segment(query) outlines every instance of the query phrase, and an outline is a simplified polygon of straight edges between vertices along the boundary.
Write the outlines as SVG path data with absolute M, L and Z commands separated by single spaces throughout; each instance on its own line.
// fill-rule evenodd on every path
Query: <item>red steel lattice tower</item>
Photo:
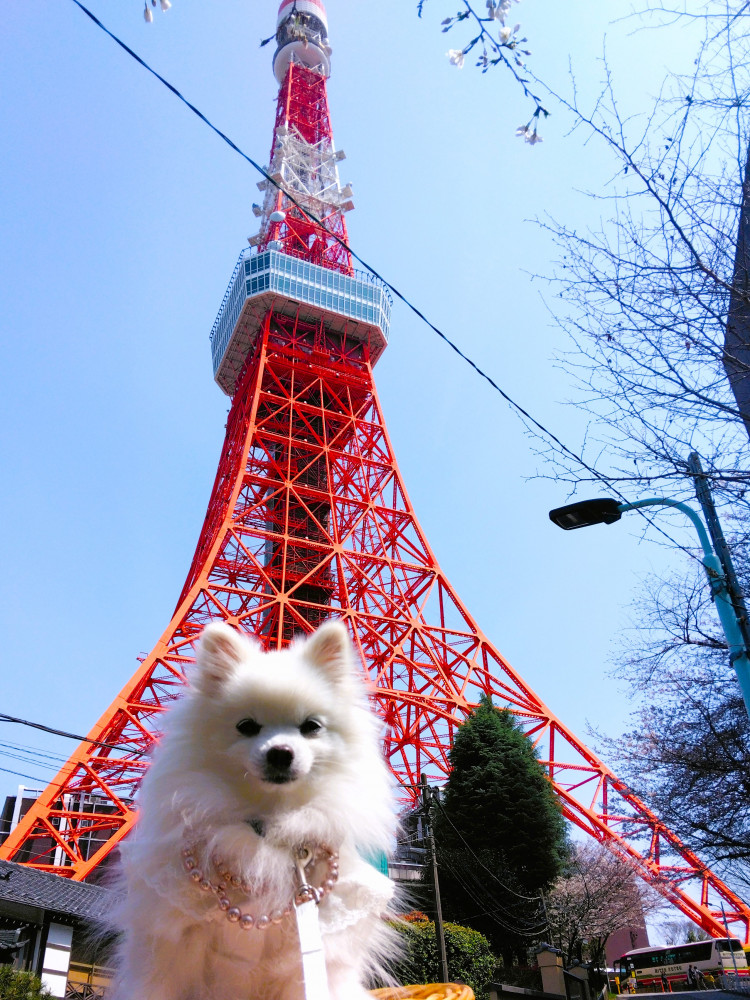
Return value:
M 483 693 L 511 709 L 535 743 L 567 818 L 629 862 L 637 872 L 713 936 L 724 936 L 721 905 L 735 934 L 750 940 L 750 908 L 688 849 L 631 790 L 554 715 L 486 639 L 445 578 L 423 534 L 402 483 L 374 387 L 372 369 L 385 346 L 392 302 L 382 284 L 352 269 L 344 215 L 351 207 L 351 189 L 340 185 L 326 94 L 330 61 L 325 10 L 320 0 L 283 0 L 279 13 L 274 69 L 280 88 L 271 155 L 262 205 L 253 205 L 261 230 L 240 255 L 210 338 L 216 382 L 232 399 L 224 446 L 200 539 L 174 616 L 150 655 L 0 849 L 0 856 L 76 879 L 90 877 L 135 821 L 133 798 L 159 726 L 159 715 L 180 692 L 197 637 L 207 623 L 220 618 L 276 647 L 332 614 L 346 621 L 373 684 L 373 696 L 385 725 L 384 749 L 391 768 L 407 792 L 425 775 L 433 782 L 445 778 L 452 732 Z

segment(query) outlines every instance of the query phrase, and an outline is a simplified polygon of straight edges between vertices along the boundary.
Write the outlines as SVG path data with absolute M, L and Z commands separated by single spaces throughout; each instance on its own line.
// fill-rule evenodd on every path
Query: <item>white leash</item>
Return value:
M 321 897 L 320 892 L 307 881 L 306 869 L 315 856 L 309 848 L 303 847 L 297 853 L 295 861 L 297 875 L 299 882 L 294 899 L 294 905 L 301 951 L 304 984 L 305 1000 L 330 1000 L 326 968 L 318 916 L 318 906 Z

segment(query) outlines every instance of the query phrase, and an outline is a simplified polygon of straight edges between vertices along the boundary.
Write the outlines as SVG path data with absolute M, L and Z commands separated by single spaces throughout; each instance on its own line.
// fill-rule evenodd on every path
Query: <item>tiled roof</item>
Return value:
M 4 901 L 15 902 L 89 920 L 102 916 L 112 904 L 114 891 L 99 886 L 75 881 L 53 874 L 10 862 L 0 861 L 0 910 Z

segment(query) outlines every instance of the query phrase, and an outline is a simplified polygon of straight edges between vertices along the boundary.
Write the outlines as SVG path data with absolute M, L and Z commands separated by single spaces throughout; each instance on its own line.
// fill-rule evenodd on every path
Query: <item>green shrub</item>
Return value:
M 9 965 L 0 965 L 0 1000 L 44 1000 L 52 995 L 42 986 L 41 979 L 32 973 L 16 971 Z
M 472 988 L 478 1000 L 485 1000 L 488 996 L 488 986 L 498 962 L 491 950 L 490 944 L 482 934 L 469 928 L 448 922 L 444 926 L 449 975 L 450 981 L 464 983 Z M 410 919 L 396 927 L 404 937 L 405 955 L 393 970 L 398 981 L 404 984 L 423 984 L 442 981 L 434 923 L 425 919 L 417 920 Z

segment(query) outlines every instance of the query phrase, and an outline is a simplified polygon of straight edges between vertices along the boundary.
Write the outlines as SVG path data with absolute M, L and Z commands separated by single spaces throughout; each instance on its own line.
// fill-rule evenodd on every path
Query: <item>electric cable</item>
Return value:
M 60 760 L 64 759 L 58 754 L 47 751 L 37 746 L 25 744 L 20 744 L 4 741 L 0 741 L 0 748 L 3 748 L 26 753 L 34 754 L 43 757 Z
M 536 903 L 539 911 L 539 904 L 543 903 L 541 895 L 527 896 L 520 893 L 506 884 L 490 869 L 484 865 L 445 812 L 438 796 L 433 796 L 432 801 L 437 802 L 439 808 L 458 836 L 469 853 L 475 860 L 494 880 L 501 888 L 523 902 L 514 904 L 511 900 L 500 901 L 486 882 L 481 880 L 476 871 L 462 858 L 450 857 L 448 867 L 450 877 L 481 910 L 472 916 L 486 916 L 508 932 L 531 938 L 536 936 L 545 929 L 546 923 L 535 918 L 530 914 L 521 914 L 518 908 L 525 909 L 524 902 Z M 438 860 L 442 852 L 440 846 L 436 845 Z M 494 907 L 489 911 L 488 906 Z
M 485 905 L 487 900 L 501 913 L 508 919 L 513 922 L 507 929 L 514 930 L 525 927 L 533 933 L 540 927 L 535 921 L 519 917 L 519 903 L 515 906 L 509 905 L 502 905 L 498 899 L 476 873 L 471 870 L 465 862 L 459 866 L 460 870 L 451 867 L 451 875 L 478 904 Z
M 11 774 L 41 783 L 45 788 L 49 783 L 49 779 L 41 778 L 38 776 L 34 776 L 9 769 L 0 767 L 0 772 Z
M 0 742 L 0 757 L 30 765 L 47 769 L 56 773 L 67 758 L 59 754 L 47 753 L 40 748 L 17 744 Z M 48 785 L 51 779 L 29 774 L 5 767 L 0 767 L 0 771 L 38 782 L 44 786 Z
M 455 878 L 456 883 L 462 888 L 468 898 L 480 909 L 471 915 L 461 916 L 461 920 L 469 920 L 479 916 L 487 917 L 505 930 L 511 933 L 518 933 L 524 936 L 532 936 L 536 932 L 530 929 L 532 925 L 528 925 L 528 935 L 520 929 L 517 914 L 500 905 L 496 899 L 489 893 L 485 892 L 484 899 L 478 894 L 476 888 L 470 885 L 452 871 L 451 875 Z M 504 915 L 511 923 L 501 918 L 500 913 Z M 489 905 L 493 909 L 487 909 Z
M 56 753 L 49 753 L 37 747 L 32 747 L 10 743 L 0 742 L 0 755 L 13 759 L 34 763 L 40 766 L 57 768 L 67 759 L 63 756 Z
M 511 933 L 526 937 L 534 937 L 547 927 L 545 923 L 533 924 L 527 921 L 522 925 L 518 918 L 518 914 L 506 907 L 502 907 L 495 898 L 486 889 L 485 885 L 480 886 L 485 891 L 483 899 L 472 886 L 452 872 L 458 883 L 464 890 L 473 902 L 483 909 L 472 917 L 486 916 L 505 930 Z M 514 923 L 506 923 L 498 914 L 502 913 Z M 488 902 L 496 908 L 492 910 L 486 909 Z M 467 916 L 462 919 L 472 919 Z
M 43 760 L 30 755 L 15 754 L 4 750 L 0 750 L 0 756 L 4 758 L 21 762 L 25 764 L 31 764 L 39 767 L 48 768 L 54 770 L 58 770 L 61 762 L 52 762 Z
M 47 726 L 43 724 L 11 716 L 4 713 L 0 713 L 0 721 L 23 725 L 32 728 L 52 734 L 75 740 L 79 742 L 84 742 L 101 747 L 118 751 L 120 753 L 128 751 L 125 745 L 117 745 L 82 736 L 63 730 Z
M 503 905 L 486 884 L 464 863 L 458 871 L 453 865 L 451 869 L 451 876 L 455 881 L 476 904 L 483 907 L 490 905 L 494 908 L 491 913 L 487 910 L 483 912 L 509 931 L 527 936 L 533 936 L 545 927 L 544 923 L 536 920 L 532 917 L 520 915 L 519 908 L 523 909 L 523 904 L 509 905 Z M 537 905 L 536 910 L 537 914 L 541 914 L 541 907 Z M 500 914 L 504 916 L 502 920 Z
M 476 854 L 451 819 L 438 797 L 436 797 L 432 800 L 436 802 L 441 813 L 450 825 L 465 847 L 480 866 L 500 885 L 507 891 L 526 901 L 533 902 L 542 901 L 541 895 L 529 896 L 524 895 L 518 892 L 506 884 L 490 869 L 486 866 Z
M 487 373 L 467 355 L 416 306 L 402 293 L 361 257 L 340 237 L 328 229 L 323 222 L 297 202 L 269 173 L 214 124 L 173 85 L 169 82 L 123 41 L 106 27 L 80 0 L 71 0 L 96 25 L 137 62 L 157 79 L 233 150 L 247 162 L 270 183 L 280 191 L 309 219 L 319 226 L 370 273 L 380 281 L 484 380 L 524 419 L 533 425 L 543 436 L 559 447 L 561 451 L 627 503 L 627 499 L 612 482 L 610 478 L 599 472 L 565 444 L 550 430 L 535 418 L 517 402 Z M 641 508 L 637 512 L 653 528 L 688 556 L 700 562 L 699 557 L 675 540 L 648 515 Z

